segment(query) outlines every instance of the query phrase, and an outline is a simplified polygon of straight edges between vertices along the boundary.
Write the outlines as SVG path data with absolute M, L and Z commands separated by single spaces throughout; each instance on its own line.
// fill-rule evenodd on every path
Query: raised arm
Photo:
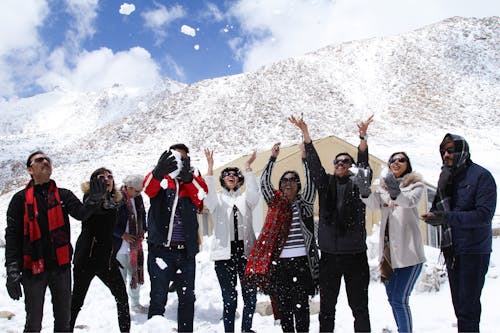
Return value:
M 248 159 L 245 163 L 245 168 L 246 190 L 246 200 L 248 205 L 253 208 L 257 205 L 260 197 L 260 194 L 257 181 L 251 167 L 252 163 L 256 160 L 256 151 L 254 150 Z
M 361 121 L 357 124 L 360 141 L 358 148 L 358 156 L 357 161 L 359 166 L 365 167 L 369 166 L 368 155 L 368 147 L 367 142 L 368 136 L 367 131 L 369 126 L 373 121 L 374 115 L 371 115 L 367 120 Z
M 208 166 L 207 175 L 205 178 L 208 189 L 208 193 L 204 200 L 205 205 L 212 213 L 218 205 L 219 201 L 218 200 L 218 196 L 216 190 L 216 180 L 213 174 L 213 169 L 214 161 L 213 156 L 214 150 L 211 150 L 207 148 L 204 150 L 207 161 Z
M 301 156 L 304 170 L 305 180 L 305 186 L 302 193 L 302 197 L 304 201 L 307 205 L 314 205 L 314 203 L 316 195 L 316 189 L 312 180 L 308 164 L 306 157 L 306 152 L 305 147 L 302 143 L 299 147 L 301 151 Z
M 271 181 L 272 171 L 278 155 L 279 155 L 280 143 L 274 144 L 272 149 L 270 158 L 261 176 L 261 190 L 265 201 L 269 204 L 273 200 L 275 191 Z

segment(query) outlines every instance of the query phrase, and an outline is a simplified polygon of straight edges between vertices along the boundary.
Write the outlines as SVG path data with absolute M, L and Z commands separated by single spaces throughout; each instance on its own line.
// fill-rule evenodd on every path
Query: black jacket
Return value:
M 366 251 L 365 206 L 360 197 L 358 188 L 348 177 L 340 178 L 330 174 L 327 174 L 312 143 L 305 143 L 307 155 L 307 159 L 314 184 L 318 190 L 319 200 L 319 221 L 318 240 L 320 250 L 331 254 L 353 254 Z M 358 151 L 358 165 L 368 165 L 368 152 L 362 152 Z M 339 210 L 337 207 L 337 188 L 343 184 L 344 188 L 342 203 Z

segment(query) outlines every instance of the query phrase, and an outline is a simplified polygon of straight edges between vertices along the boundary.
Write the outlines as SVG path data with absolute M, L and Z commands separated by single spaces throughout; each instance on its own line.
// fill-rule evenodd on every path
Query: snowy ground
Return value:
M 222 301 L 219 287 L 212 263 L 209 259 L 208 246 L 211 237 L 204 237 L 203 249 L 197 256 L 195 321 L 194 328 L 196 332 L 223 332 L 223 325 L 220 319 L 222 314 Z M 447 281 L 445 279 L 439 291 L 414 291 L 411 297 L 411 305 L 415 332 L 456 332 L 455 320 Z M 89 325 L 87 329 L 78 329 L 74 332 L 118 332 L 118 327 L 115 302 L 110 292 L 97 278 L 93 280 L 83 308 L 77 320 L 77 324 Z M 500 287 L 500 237 L 493 240 L 494 247 L 482 297 L 483 310 L 481 324 L 481 332 L 496 332 L 498 319 L 498 291 Z M 369 287 L 369 303 L 372 331 L 379 332 L 386 328 L 394 332 L 398 331 L 387 301 L 383 284 L 372 280 Z M 132 314 L 132 332 L 175 332 L 176 328 L 177 297 L 175 293 L 170 293 L 164 317 L 155 317 L 148 321 L 145 314 Z M 11 319 L 0 318 L 0 332 L 21 332 L 25 321 L 24 302 L 10 300 L 5 288 L 5 273 L 1 272 L 0 281 L 0 311 L 10 311 L 16 315 Z M 336 332 L 348 332 L 353 330 L 353 320 L 343 287 L 337 305 Z M 281 332 L 281 328 L 274 325 L 274 317 L 255 314 L 253 328 L 258 332 Z M 47 293 L 44 313 L 43 332 L 53 332 L 53 320 L 49 293 Z M 426 247 L 426 254 L 430 267 L 434 267 L 438 259 L 438 250 Z M 147 304 L 149 300 L 149 277 L 145 276 L 146 282 L 141 291 L 141 302 Z M 318 332 L 318 314 L 311 316 L 310 331 Z M 376 236 L 368 238 L 369 254 L 376 248 Z M 258 301 L 268 301 L 267 295 L 259 295 Z M 242 313 L 242 301 L 240 296 L 237 310 Z M 373 264 L 378 260 L 372 256 L 369 263 Z M 237 319 L 236 328 L 240 327 L 240 319 Z M 3 255 L 0 261 L 3 267 L 4 260 Z M 313 301 L 319 300 L 317 295 Z M 420 283 L 417 288 L 423 287 Z

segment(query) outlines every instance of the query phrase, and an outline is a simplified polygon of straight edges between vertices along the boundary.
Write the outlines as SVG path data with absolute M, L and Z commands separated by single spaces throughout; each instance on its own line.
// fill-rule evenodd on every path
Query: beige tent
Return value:
M 350 144 L 345 141 L 333 136 L 329 136 L 313 142 L 321 160 L 323 165 L 328 173 L 333 173 L 333 160 L 335 155 L 341 152 L 347 152 L 356 159 L 357 157 L 357 147 Z M 303 182 L 303 169 L 301 161 L 301 154 L 298 144 L 287 147 L 281 147 L 279 155 L 274 169 L 272 178 L 273 184 L 277 187 L 280 176 L 287 170 L 295 170 L 299 172 Z M 270 150 L 258 152 L 255 162 L 251 165 L 256 176 L 260 176 L 271 155 Z M 254 214 L 254 220 L 255 230 L 259 230 L 263 222 L 268 207 L 261 201 Z M 366 216 L 366 225 L 367 233 L 371 235 L 373 225 L 379 223 L 380 219 L 380 211 L 367 211 Z M 374 173 L 374 179 L 378 178 L 383 167 L 387 165 L 386 162 L 370 154 L 369 159 L 370 165 Z M 248 154 L 214 170 L 214 176 L 220 175 L 221 170 L 229 166 L 235 166 L 244 171 L 244 163 L 249 158 Z M 425 193 L 424 198 L 421 200 L 419 210 L 423 213 L 427 211 L 427 193 Z M 204 217 L 205 230 L 208 227 L 207 233 L 211 233 L 210 222 L 210 217 L 206 215 Z M 427 244 L 427 231 L 425 223 L 421 221 L 421 228 L 425 243 Z M 315 212 L 317 216 L 318 213 L 318 204 L 316 199 Z M 218 190 L 221 185 L 217 182 Z

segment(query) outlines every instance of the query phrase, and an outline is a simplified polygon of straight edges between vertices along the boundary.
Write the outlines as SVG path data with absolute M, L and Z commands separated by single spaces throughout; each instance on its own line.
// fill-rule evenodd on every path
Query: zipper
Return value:
M 93 253 L 93 249 L 96 242 L 97 244 L 97 240 L 95 236 L 94 236 L 92 240 L 92 241 L 89 253 L 89 258 L 91 258 Z

